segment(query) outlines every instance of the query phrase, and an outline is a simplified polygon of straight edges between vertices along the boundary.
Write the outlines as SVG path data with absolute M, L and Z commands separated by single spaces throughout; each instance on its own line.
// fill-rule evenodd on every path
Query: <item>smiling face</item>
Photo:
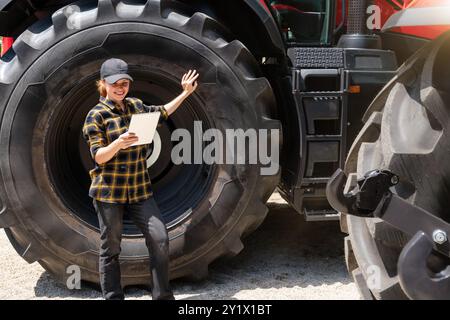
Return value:
M 112 84 L 110 84 L 104 80 L 106 90 L 107 94 L 107 98 L 108 98 L 115 101 L 122 101 L 128 93 L 130 86 L 130 80 L 126 79 L 121 79 Z

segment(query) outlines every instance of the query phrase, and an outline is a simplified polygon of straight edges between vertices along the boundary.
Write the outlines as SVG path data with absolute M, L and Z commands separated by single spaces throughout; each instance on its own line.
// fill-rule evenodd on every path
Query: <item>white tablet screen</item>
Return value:
M 161 113 L 159 112 L 150 112 L 148 113 L 143 113 L 133 114 L 130 123 L 129 127 L 128 132 L 135 133 L 139 140 L 135 143 L 130 146 L 148 144 L 152 142 L 159 120 Z

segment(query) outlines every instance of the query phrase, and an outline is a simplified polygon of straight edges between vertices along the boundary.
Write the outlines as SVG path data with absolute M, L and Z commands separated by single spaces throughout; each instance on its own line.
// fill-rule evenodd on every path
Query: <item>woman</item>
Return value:
M 140 139 L 133 133 L 127 132 L 132 113 L 161 112 L 161 119 L 166 120 L 197 87 L 198 74 L 192 69 L 182 77 L 181 84 L 184 92 L 164 106 L 147 106 L 138 98 L 126 97 L 133 79 L 128 73 L 128 66 L 125 61 L 118 59 L 109 59 L 103 63 L 100 71 L 101 79 L 96 82 L 100 95 L 99 103 L 88 112 L 83 128 L 83 135 L 89 146 L 91 155 L 96 165 L 89 173 L 92 180 L 88 195 L 93 198 L 93 204 L 98 216 L 101 238 L 99 265 L 100 282 L 104 299 L 125 299 L 120 280 L 121 279 L 119 261 L 123 216 L 126 212 L 144 235 L 149 254 L 152 258 L 150 270 L 152 278 L 152 296 L 154 300 L 175 299 L 169 285 L 169 256 L 168 249 L 169 241 L 167 231 L 158 207 L 154 199 L 150 180 L 146 166 L 147 145 L 130 146 Z

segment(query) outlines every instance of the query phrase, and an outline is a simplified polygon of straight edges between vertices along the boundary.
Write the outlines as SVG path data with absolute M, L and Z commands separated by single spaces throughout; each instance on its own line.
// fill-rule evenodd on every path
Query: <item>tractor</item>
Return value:
M 449 150 L 444 143 L 449 69 L 443 61 L 448 50 L 448 13 L 444 1 L 280 0 L 234 0 L 228 1 L 194 0 L 0 0 L 0 34 L 3 38 L 0 68 L 0 224 L 18 254 L 29 263 L 38 261 L 57 281 L 68 281 L 70 266 L 79 266 L 82 281 L 98 284 L 99 223 L 87 191 L 90 184 L 89 170 L 95 166 L 80 130 L 87 112 L 99 101 L 94 83 L 101 63 L 109 57 L 122 58 L 129 63 L 134 80 L 130 95 L 140 97 L 146 104 L 160 104 L 174 97 L 181 75 L 191 67 L 201 74 L 198 89 L 168 121 L 160 126 L 147 156 L 147 164 L 157 202 L 163 214 L 170 238 L 170 277 L 198 280 L 207 277 L 209 264 L 217 258 L 235 256 L 244 249 L 242 239 L 258 228 L 268 213 L 266 202 L 276 189 L 292 208 L 308 221 L 340 220 L 342 230 L 350 233 L 345 242 L 348 267 L 365 298 L 397 298 L 407 296 L 399 283 L 396 262 L 408 239 L 401 230 L 380 218 L 351 215 L 358 211 L 347 195 L 371 170 L 398 178 L 397 196 L 442 218 L 448 200 L 444 151 Z M 268 145 L 279 146 L 278 172 L 268 175 L 261 174 L 262 163 L 172 163 L 170 151 L 177 145 L 171 138 L 173 131 L 182 128 L 194 134 L 199 121 L 203 130 L 255 129 L 270 132 L 265 138 Z M 120 261 L 123 287 L 150 283 L 149 258 L 142 234 L 125 215 Z M 380 291 L 371 285 L 366 256 L 377 257 L 382 270 Z M 446 257 L 434 250 L 430 264 L 434 271 L 447 264 Z M 388 134 L 401 137 L 395 141 L 384 138 Z M 434 105 L 430 111 L 426 106 L 425 99 Z M 345 181 L 349 186 L 344 194 Z

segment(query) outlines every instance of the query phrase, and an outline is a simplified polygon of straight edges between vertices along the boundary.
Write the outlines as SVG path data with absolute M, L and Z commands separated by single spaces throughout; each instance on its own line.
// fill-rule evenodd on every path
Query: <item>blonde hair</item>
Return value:
M 108 96 L 107 95 L 106 87 L 103 81 L 101 80 L 97 80 L 96 83 L 97 89 L 100 95 L 104 97 Z

